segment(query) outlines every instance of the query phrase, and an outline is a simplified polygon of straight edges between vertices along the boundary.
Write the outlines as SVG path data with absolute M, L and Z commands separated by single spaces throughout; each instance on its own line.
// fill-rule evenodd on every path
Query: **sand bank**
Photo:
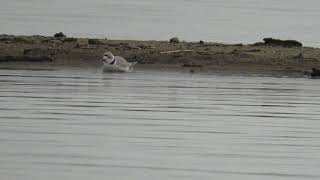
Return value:
M 300 47 L 271 44 L 258 43 L 249 45 L 237 44 L 225 44 L 201 41 L 197 42 L 163 41 L 143 41 L 121 40 L 96 39 L 82 38 L 53 37 L 37 36 L 20 36 L 0 35 L 0 66 L 6 63 L 15 61 L 20 62 L 27 61 L 37 63 L 46 63 L 50 66 L 60 65 L 73 66 L 101 66 L 102 53 L 110 50 L 113 54 L 122 56 L 129 61 L 135 61 L 144 66 L 160 67 L 169 66 L 201 70 L 202 69 L 215 69 L 219 70 L 228 69 L 237 69 L 242 71 L 259 70 L 280 70 L 301 72 L 320 67 L 320 48 Z

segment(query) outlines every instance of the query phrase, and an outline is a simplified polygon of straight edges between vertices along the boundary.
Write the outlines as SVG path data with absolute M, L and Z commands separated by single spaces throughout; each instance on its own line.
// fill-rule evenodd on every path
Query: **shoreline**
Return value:
M 304 47 L 294 46 L 298 43 L 291 41 L 287 41 L 292 44 L 283 44 L 284 40 L 277 44 L 268 44 L 267 41 L 258 43 L 245 45 L 241 44 L 226 44 L 200 41 L 198 42 L 182 42 L 177 39 L 170 39 L 173 41 L 147 41 L 125 40 L 94 39 L 65 37 L 62 33 L 60 37 L 52 37 L 35 35 L 31 36 L 0 35 L 0 67 L 10 62 L 28 62 L 46 64 L 49 66 L 57 66 L 61 65 L 70 66 L 101 66 L 101 60 L 103 52 L 110 51 L 115 55 L 122 56 L 129 61 L 135 61 L 146 66 L 149 65 L 154 67 L 175 66 L 178 68 L 186 68 L 200 70 L 198 71 L 209 69 L 214 70 L 235 69 L 241 71 L 257 71 L 261 70 L 302 72 L 311 70 L 313 68 L 320 68 L 320 48 Z

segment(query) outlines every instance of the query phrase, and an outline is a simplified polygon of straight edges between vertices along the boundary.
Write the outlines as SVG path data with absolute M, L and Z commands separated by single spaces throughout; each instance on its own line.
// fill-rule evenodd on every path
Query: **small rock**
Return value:
M 172 37 L 174 38 L 171 38 L 169 42 L 172 43 L 179 43 L 181 41 L 176 37 Z
M 65 35 L 61 32 L 54 34 L 54 37 L 57 38 L 66 38 L 66 35 Z
M 310 74 L 311 77 L 320 77 L 320 69 L 312 68 L 312 72 Z

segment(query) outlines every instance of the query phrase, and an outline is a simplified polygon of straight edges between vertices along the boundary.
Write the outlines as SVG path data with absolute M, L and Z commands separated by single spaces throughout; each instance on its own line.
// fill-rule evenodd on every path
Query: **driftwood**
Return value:
M 201 44 L 194 47 L 206 47 L 217 46 L 221 46 L 218 44 Z
M 160 54 L 169 54 L 174 53 L 187 52 L 194 52 L 194 50 L 174 50 L 170 51 L 160 52 Z
M 225 44 L 215 43 L 211 44 L 213 43 L 209 44 L 203 44 L 199 43 L 201 44 L 194 47 L 200 48 L 198 47 L 213 47 L 211 46 L 217 47 L 215 46 L 220 47 L 230 47 L 235 46 L 240 47 L 244 46 L 244 45 L 240 43 L 238 44 Z

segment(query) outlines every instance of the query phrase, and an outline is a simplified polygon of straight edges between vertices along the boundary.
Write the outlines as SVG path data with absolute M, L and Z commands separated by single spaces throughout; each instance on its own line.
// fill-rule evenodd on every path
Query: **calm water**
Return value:
M 287 39 L 296 39 L 303 42 L 306 46 L 315 46 L 320 47 L 320 38 L 319 34 L 320 30 L 320 4 L 319 0 L 89 0 L 0 0 L 0 33 L 17 34 L 35 34 L 52 35 L 56 32 L 62 31 L 69 35 L 76 36 L 107 37 L 114 39 L 146 39 L 167 40 L 173 36 L 178 36 L 182 39 L 195 41 L 204 40 L 218 41 L 234 43 L 242 42 L 249 43 L 260 41 L 263 37 L 273 37 Z
M 103 74 L 97 69 L 63 69 L 57 70 L 0 70 L 0 180 L 88 180 L 110 179 L 115 180 L 131 179 L 136 180 L 170 180 L 201 179 L 268 180 L 273 179 L 303 180 L 320 178 L 320 81 L 301 78 L 285 78 L 223 75 L 203 73 L 192 74 L 181 72 L 148 70 L 140 69 L 133 73 L 121 74 Z

